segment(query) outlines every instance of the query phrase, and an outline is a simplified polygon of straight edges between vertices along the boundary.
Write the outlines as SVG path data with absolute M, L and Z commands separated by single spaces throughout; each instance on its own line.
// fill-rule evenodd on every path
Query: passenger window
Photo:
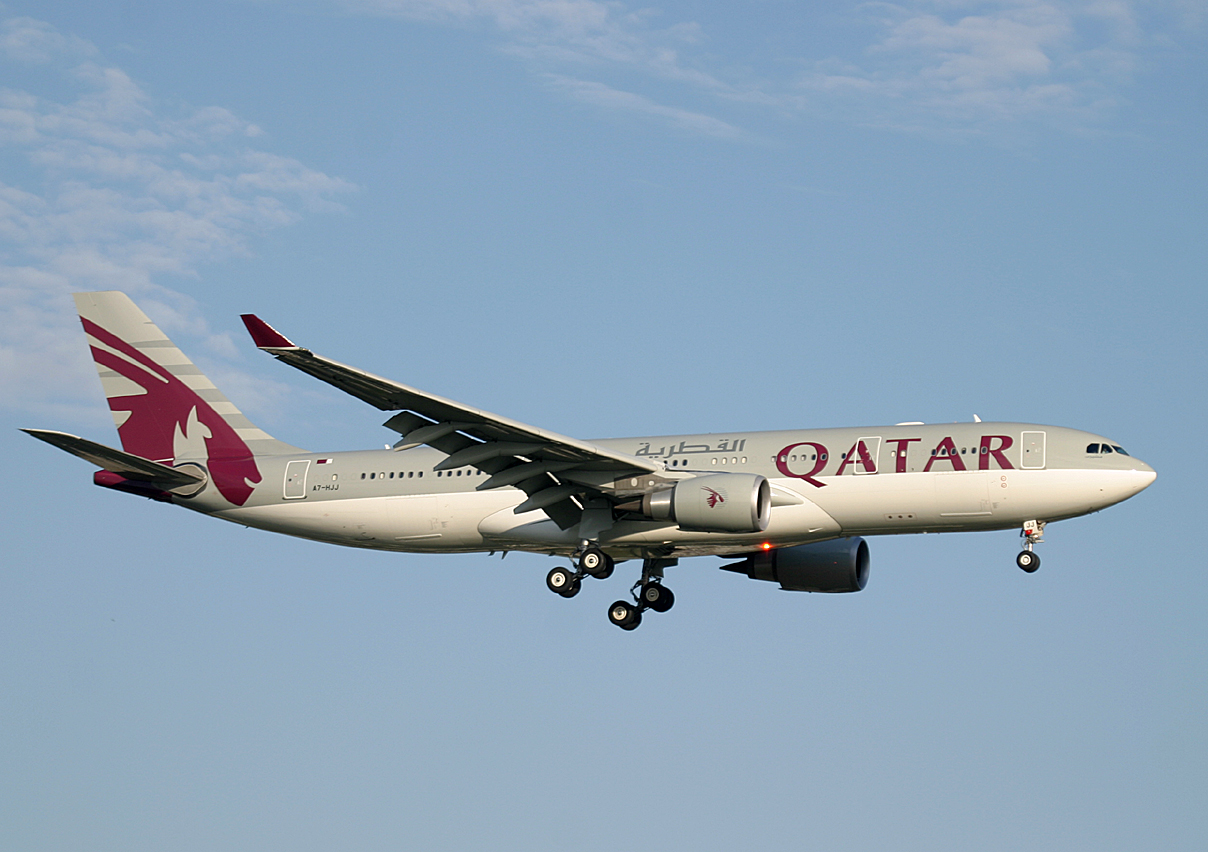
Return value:
M 372 473 L 370 473 L 370 480 L 375 479 L 376 474 Z

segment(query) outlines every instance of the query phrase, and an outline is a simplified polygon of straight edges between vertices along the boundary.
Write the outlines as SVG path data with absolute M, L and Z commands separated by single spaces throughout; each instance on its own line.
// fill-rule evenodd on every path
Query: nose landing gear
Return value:
M 1045 522 L 1032 520 L 1024 523 L 1020 534 L 1024 539 L 1023 549 L 1016 557 L 1016 565 L 1027 573 L 1034 573 L 1040 566 L 1040 557 L 1033 552 L 1033 545 L 1043 542 L 1043 533 Z

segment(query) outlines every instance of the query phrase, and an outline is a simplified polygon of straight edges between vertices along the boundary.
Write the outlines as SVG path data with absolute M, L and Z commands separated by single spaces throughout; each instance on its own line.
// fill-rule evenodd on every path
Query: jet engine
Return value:
M 869 575 L 870 562 L 868 545 L 861 537 L 854 537 L 753 553 L 742 561 L 722 566 L 723 570 L 746 574 L 750 579 L 778 582 L 783 590 L 834 593 L 859 591 L 865 588 Z
M 701 532 L 749 533 L 765 531 L 770 520 L 771 494 L 768 480 L 761 475 L 740 473 L 721 473 L 701 476 L 679 481 L 673 488 L 646 494 L 641 501 L 641 512 L 657 520 L 672 520 L 683 530 Z

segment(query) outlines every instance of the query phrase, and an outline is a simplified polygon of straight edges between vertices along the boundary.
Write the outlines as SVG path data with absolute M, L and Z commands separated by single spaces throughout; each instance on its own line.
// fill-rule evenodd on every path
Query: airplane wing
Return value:
M 479 410 L 327 359 L 296 345 L 253 314 L 241 316 L 257 347 L 294 367 L 332 385 L 384 411 L 400 411 L 383 424 L 404 436 L 394 447 L 401 450 L 424 444 L 448 454 L 436 470 L 472 466 L 490 475 L 477 489 L 482 490 L 513 485 L 528 494 L 528 499 L 515 508 L 516 514 L 541 508 L 564 530 L 578 522 L 582 506 L 571 498 L 587 496 L 619 500 L 624 496 L 609 485 L 621 479 L 664 470 L 661 463 L 614 451 Z
M 156 483 L 167 488 L 177 488 L 196 485 L 205 481 L 205 477 L 183 469 L 175 468 L 66 433 L 48 430 L 22 429 L 21 431 L 88 461 L 104 469 L 129 479 Z

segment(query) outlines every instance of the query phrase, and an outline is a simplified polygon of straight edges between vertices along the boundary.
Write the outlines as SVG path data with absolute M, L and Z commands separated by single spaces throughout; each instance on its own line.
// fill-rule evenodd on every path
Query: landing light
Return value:
M 771 549 L 772 549 L 772 545 L 768 542 L 764 542 L 761 547 L 762 547 L 762 550 L 767 551 Z

